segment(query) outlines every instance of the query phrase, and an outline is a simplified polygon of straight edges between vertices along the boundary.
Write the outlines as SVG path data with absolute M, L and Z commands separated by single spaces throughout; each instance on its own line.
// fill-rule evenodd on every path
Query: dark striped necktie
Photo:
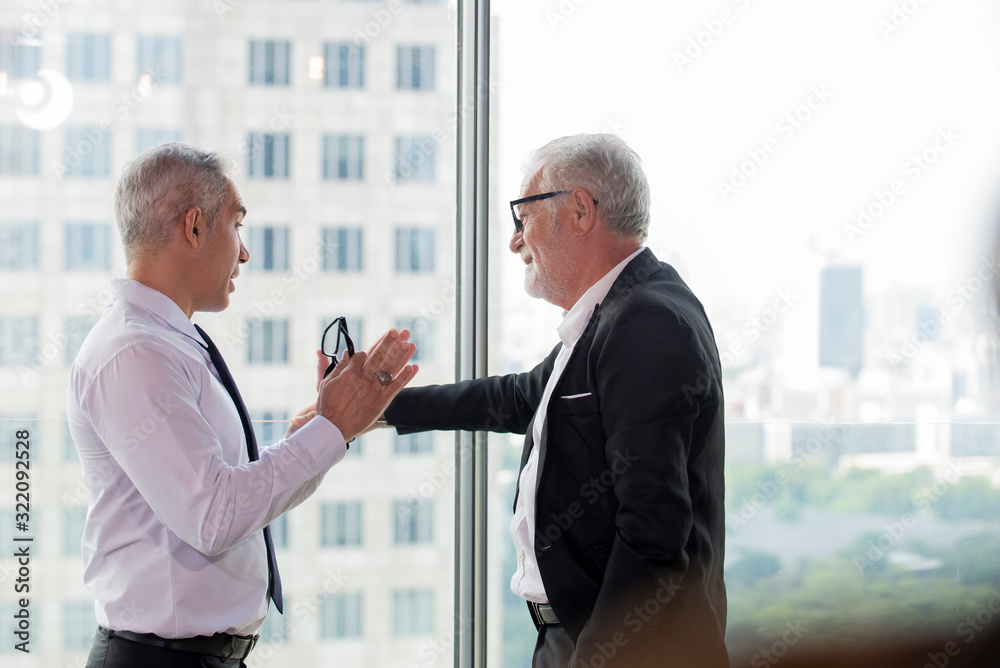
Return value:
M 259 459 L 258 447 L 247 410 L 230 372 L 218 348 L 204 330 L 197 325 L 193 325 L 207 344 L 207 350 L 223 385 L 231 397 L 238 411 L 243 427 L 250 461 L 255 461 Z M 279 613 L 283 613 L 283 607 L 281 583 L 276 561 L 274 548 L 269 525 L 263 529 L 266 547 L 269 576 L 268 594 Z

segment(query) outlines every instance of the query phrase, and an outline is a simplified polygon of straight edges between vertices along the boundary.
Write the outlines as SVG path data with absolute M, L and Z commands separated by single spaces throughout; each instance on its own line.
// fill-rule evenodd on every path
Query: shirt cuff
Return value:
M 348 448 L 342 433 L 337 426 L 321 415 L 317 415 L 293 434 L 287 441 L 300 443 L 307 451 L 314 454 L 316 465 L 322 470 L 327 470 L 345 457 Z

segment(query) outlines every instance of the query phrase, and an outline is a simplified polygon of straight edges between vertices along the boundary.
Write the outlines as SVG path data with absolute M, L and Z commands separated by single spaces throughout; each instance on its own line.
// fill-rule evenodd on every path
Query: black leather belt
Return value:
M 141 644 L 162 648 L 188 652 L 216 657 L 224 660 L 233 659 L 243 660 L 248 656 L 258 641 L 259 635 L 247 636 L 240 636 L 218 633 L 212 636 L 199 636 L 187 638 L 173 639 L 162 638 L 154 634 L 141 634 L 128 631 L 114 631 L 99 626 L 99 632 L 108 638 L 117 637 Z
M 533 621 L 537 629 L 544 625 L 556 625 L 561 624 L 551 605 L 547 604 L 539 604 L 534 602 L 528 601 L 529 610 Z

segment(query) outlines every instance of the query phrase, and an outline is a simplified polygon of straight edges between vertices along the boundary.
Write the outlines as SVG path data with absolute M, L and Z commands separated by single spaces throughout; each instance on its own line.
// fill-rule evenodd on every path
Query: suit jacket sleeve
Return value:
M 464 381 L 447 385 L 437 385 L 415 388 L 404 388 L 394 399 L 385 412 L 385 419 L 401 433 L 432 430 L 457 430 L 525 433 L 539 404 L 559 349 L 558 345 L 542 362 L 528 372 Z

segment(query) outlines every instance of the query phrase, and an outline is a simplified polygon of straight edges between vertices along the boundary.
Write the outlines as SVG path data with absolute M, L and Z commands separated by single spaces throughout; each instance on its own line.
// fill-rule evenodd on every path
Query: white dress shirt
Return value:
M 558 383 L 576 344 L 586 327 L 595 309 L 607 295 L 612 285 L 628 263 L 645 248 L 640 248 L 617 265 L 585 292 L 569 311 L 564 313 L 564 318 L 557 331 L 562 344 L 534 418 L 532 434 L 533 446 L 519 478 L 519 493 L 510 528 L 518 559 L 517 568 L 511 580 L 511 590 L 517 595 L 529 601 L 540 603 L 548 602 L 534 550 L 535 522 L 535 508 L 537 485 L 539 446 L 548 405 L 555 387 Z
M 110 285 L 113 301 L 87 337 L 71 369 L 67 401 L 68 424 L 82 464 L 89 505 L 82 543 L 86 585 L 96 598 L 96 621 L 105 628 L 177 638 L 217 633 L 250 634 L 259 629 L 267 613 L 268 568 L 262 527 L 312 494 L 329 468 L 345 456 L 346 445 L 339 429 L 322 416 L 313 419 L 289 438 L 261 451 L 260 460 L 249 462 L 244 431 L 234 402 L 222 384 L 191 321 L 170 298 L 135 281 L 117 279 Z

